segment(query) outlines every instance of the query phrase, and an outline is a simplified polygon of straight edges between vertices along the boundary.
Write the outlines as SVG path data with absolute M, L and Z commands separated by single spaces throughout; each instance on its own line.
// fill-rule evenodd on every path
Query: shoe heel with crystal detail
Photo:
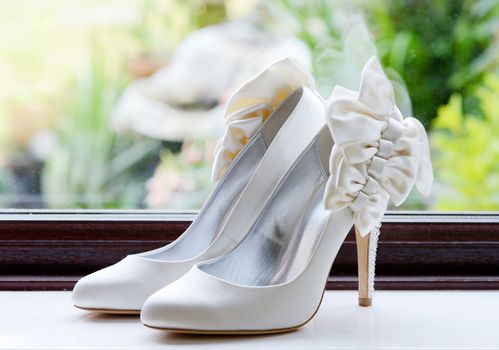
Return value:
M 360 306 L 367 307 L 372 305 L 372 301 L 374 290 L 375 266 L 378 240 L 381 224 L 380 222 L 372 231 L 364 237 L 361 236 L 357 229 L 355 230 L 356 236 L 358 267 L 358 302 Z

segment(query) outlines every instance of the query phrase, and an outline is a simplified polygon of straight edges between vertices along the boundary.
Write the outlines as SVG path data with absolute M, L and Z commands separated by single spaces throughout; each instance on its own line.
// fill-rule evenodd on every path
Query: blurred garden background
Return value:
M 356 47 L 344 47 L 342 27 L 353 17 L 364 19 L 387 72 L 399 88 L 401 104 L 425 125 L 429 132 L 436 181 L 431 197 L 425 200 L 414 193 L 401 209 L 457 211 L 478 211 L 499 210 L 499 0 L 356 0 L 224 0 L 1 0 L 0 5 L 0 208 L 95 209 L 143 208 L 158 209 L 195 209 L 200 207 L 211 189 L 210 174 L 214 147 L 223 130 L 223 109 L 229 95 L 241 82 L 272 61 L 288 54 L 311 68 L 323 97 L 328 97 L 337 78 L 345 75 L 337 60 L 355 55 Z

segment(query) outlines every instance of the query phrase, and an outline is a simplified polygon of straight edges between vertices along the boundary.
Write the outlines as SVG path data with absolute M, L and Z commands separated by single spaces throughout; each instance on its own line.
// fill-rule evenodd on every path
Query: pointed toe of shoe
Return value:
M 186 298 L 179 295 L 172 290 L 168 286 L 151 296 L 144 304 L 141 311 L 141 322 L 148 327 L 157 328 L 175 331 L 190 330 L 202 330 L 210 328 L 210 320 L 213 324 L 213 319 L 211 310 L 205 305 L 199 303 L 193 298 Z
M 79 308 L 105 312 L 125 312 L 123 311 L 138 312 L 140 307 L 133 298 L 129 298 L 126 291 L 131 289 L 132 282 L 122 278 L 116 277 L 112 279 L 106 278 L 107 273 L 104 269 L 91 274 L 78 281 L 73 290 L 72 295 L 73 304 Z
M 141 320 L 144 325 L 151 327 L 174 331 L 187 331 L 191 332 L 202 331 L 208 331 L 226 327 L 220 319 L 222 306 L 214 299 L 211 300 L 205 297 L 205 287 L 199 279 L 199 275 L 194 268 L 186 274 L 186 275 L 158 291 L 149 297 L 144 304 L 141 311 Z
M 170 266 L 160 261 L 154 261 L 138 258 L 133 256 L 129 256 L 118 263 L 84 277 L 75 285 L 72 295 L 73 302 L 76 307 L 104 312 L 129 313 L 138 313 L 146 299 L 156 291 L 178 277 L 180 269 L 169 269 Z M 171 270 L 179 272 L 175 275 Z
M 99 287 L 93 283 L 92 275 L 84 277 L 77 282 L 73 289 L 72 295 L 72 299 L 73 303 L 76 307 L 83 308 L 96 308 L 95 297 L 96 291 Z
M 179 304 L 167 299 L 158 297 L 154 295 L 147 299 L 142 308 L 140 316 L 141 322 L 148 327 L 166 329 L 171 329 L 180 328 L 179 321 L 183 316 L 184 309 L 188 311 L 188 307 L 184 308 Z

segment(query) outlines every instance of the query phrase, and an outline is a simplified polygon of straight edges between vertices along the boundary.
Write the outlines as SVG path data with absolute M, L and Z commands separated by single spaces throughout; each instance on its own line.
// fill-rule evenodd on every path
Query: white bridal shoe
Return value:
M 364 67 L 359 93 L 336 86 L 326 108 L 326 118 L 330 131 L 325 126 L 282 180 L 276 192 L 242 243 L 225 256 L 197 264 L 181 278 L 152 295 L 143 306 L 141 320 L 147 326 L 188 333 L 234 333 L 245 334 L 272 333 L 293 330 L 307 323 L 318 310 L 332 262 L 351 227 L 355 225 L 359 255 L 359 304 L 370 305 L 373 291 L 374 265 L 377 236 L 381 218 L 386 210 L 389 197 L 397 206 L 403 202 L 414 185 L 424 194 L 428 194 L 433 179 L 427 137 L 422 124 L 414 118 L 404 118 L 395 104 L 392 85 L 385 76 L 377 59 L 373 56 Z M 288 139 L 290 145 L 294 144 L 294 139 Z
M 293 162 L 303 151 L 324 124 L 323 102 L 313 89 L 314 83 L 312 77 L 288 58 L 274 64 L 238 89 L 229 102 L 226 114 L 226 130 L 217 147 L 213 171 L 213 179 L 217 184 L 194 222 L 176 241 L 164 247 L 143 253 L 128 256 L 118 263 L 82 278 L 73 289 L 74 306 L 93 311 L 115 313 L 139 313 L 144 302 L 151 294 L 182 276 L 196 263 L 222 255 L 234 248 L 247 233 Z

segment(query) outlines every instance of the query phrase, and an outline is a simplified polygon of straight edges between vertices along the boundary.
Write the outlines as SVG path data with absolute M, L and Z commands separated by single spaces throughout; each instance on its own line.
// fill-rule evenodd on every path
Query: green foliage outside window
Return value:
M 237 6 L 237 1 L 132 0 L 125 2 L 114 0 L 77 0 L 70 2 L 55 0 L 21 2 L 6 0 L 0 4 L 0 47 L 0 75 L 3 87 L 0 92 L 0 206 L 7 207 L 16 202 L 13 198 L 27 196 L 26 203 L 36 197 L 34 206 L 53 208 L 135 208 L 140 207 L 197 208 L 209 192 L 210 145 L 192 140 L 174 152 L 159 141 L 135 134 L 119 134 L 110 127 L 110 113 L 123 88 L 134 79 L 130 61 L 163 54 L 168 57 L 183 38 L 195 29 L 224 21 Z M 268 0 L 254 7 L 250 17 L 264 27 L 300 37 L 312 51 L 313 71 L 320 91 L 326 98 L 331 90 L 333 80 L 341 81 L 341 70 L 334 64 L 343 53 L 340 27 L 359 13 L 364 16 L 375 45 L 347 53 L 353 58 L 377 50 L 391 79 L 396 82 L 396 93 L 407 88 L 412 104 L 412 114 L 423 122 L 430 132 L 436 184 L 428 203 L 415 194 L 411 196 L 403 209 L 470 210 L 499 210 L 499 1 L 491 0 Z M 24 166 L 33 132 L 46 129 L 57 135 L 57 146 L 46 159 Z M 19 173 L 40 173 L 38 180 L 28 188 Z M 113 19 L 120 24 L 103 22 L 99 14 L 113 8 Z M 26 125 L 13 131 L 8 126 L 27 114 Z M 411 113 L 407 97 L 396 96 L 406 115 Z M 86 14 L 79 18 L 75 8 Z M 19 26 L 20 19 L 24 19 L 26 26 Z M 67 31 L 59 30 L 71 23 Z M 153 195 L 164 190 L 164 196 Z
M 325 87 L 323 91 L 328 90 L 328 71 L 333 68 L 321 63 L 325 50 L 337 49 L 339 36 L 338 27 L 333 24 L 335 21 L 340 23 L 349 20 L 341 17 L 356 12 L 362 13 L 366 19 L 385 67 L 391 68 L 401 76 L 407 86 L 412 102 L 414 115 L 429 128 L 431 120 L 437 115 L 438 106 L 446 103 L 451 95 L 456 92 L 465 93 L 479 81 L 484 73 L 499 64 L 499 43 L 494 41 L 498 31 L 499 2 L 487 0 L 470 1 L 466 0 L 443 1 L 427 0 L 368 0 L 346 1 L 303 0 L 299 1 L 280 0 L 280 4 L 296 21 L 296 34 L 312 48 L 316 64 L 315 68 L 318 79 Z M 463 102 L 472 105 L 473 101 L 465 97 Z
M 431 138 L 433 149 L 433 160 L 440 186 L 437 190 L 435 208 L 441 210 L 498 210 L 499 204 L 499 76 L 491 74 L 484 77 L 483 85 L 476 88 L 473 96 L 478 100 L 479 112 L 468 112 L 464 105 L 462 96 L 458 94 L 453 95 L 450 99 L 448 104 L 439 108 L 438 114 L 433 123 L 433 130 Z

